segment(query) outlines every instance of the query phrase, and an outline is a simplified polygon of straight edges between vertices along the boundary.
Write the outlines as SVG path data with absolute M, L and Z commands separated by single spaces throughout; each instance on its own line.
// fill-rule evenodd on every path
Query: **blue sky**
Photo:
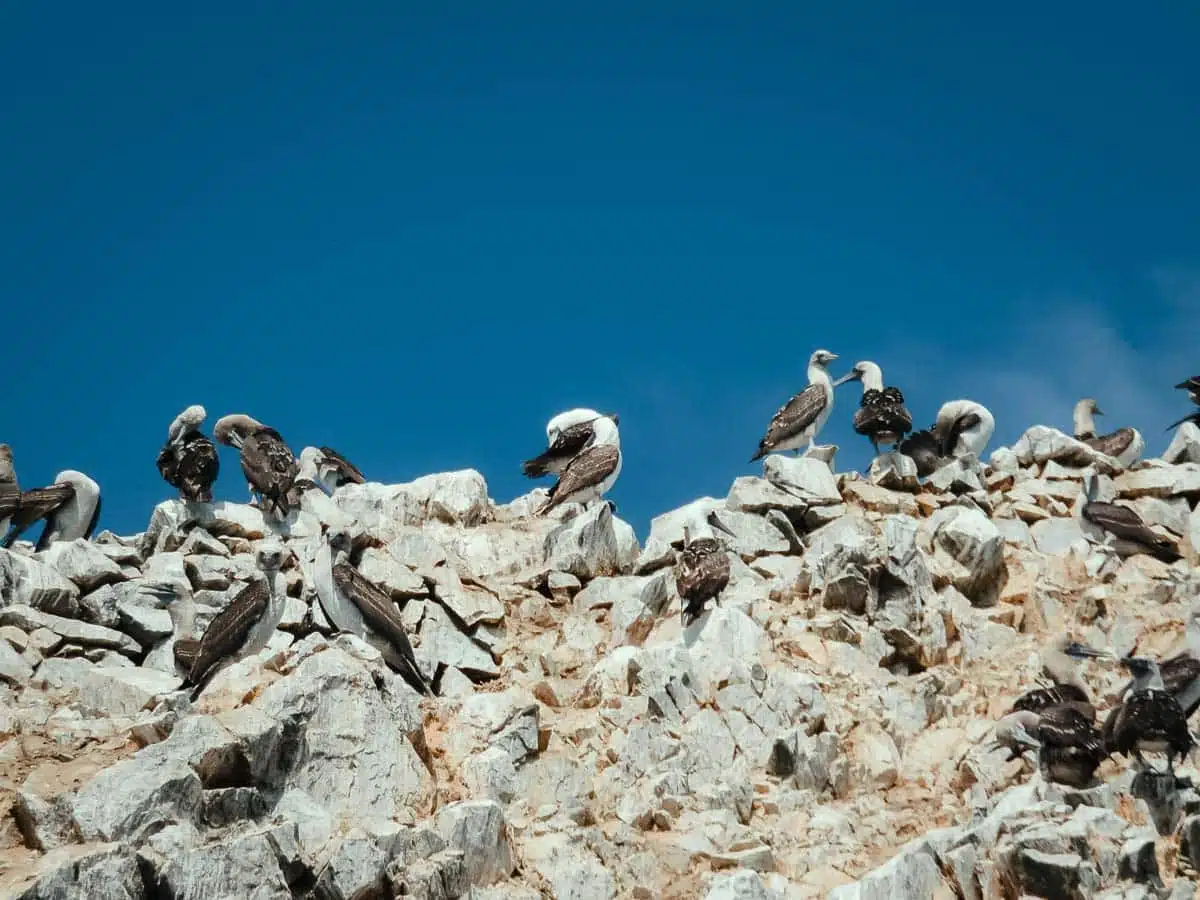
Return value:
M 625 463 L 612 497 L 643 536 L 650 517 L 702 494 L 720 495 L 743 473 L 772 412 L 805 382 L 805 359 L 819 345 L 841 354 L 834 373 L 869 357 L 905 392 L 918 424 L 928 424 L 942 400 L 968 396 L 991 406 L 1004 444 L 1033 422 L 1068 426 L 1075 398 L 1096 395 L 1111 427 L 1131 423 L 1145 430 L 1150 454 L 1165 448 L 1164 426 L 1189 408 L 1172 384 L 1200 369 L 1191 349 L 1200 321 L 1200 62 L 1194 52 L 1200 9 L 1195 3 L 1119 4 L 761 4 L 473 4 L 159 3 L 23 5 L 0 12 L 0 101 L 5 141 L 0 176 L 0 262 L 7 382 L 0 405 L 0 439 L 12 444 L 22 484 L 31 488 L 69 467 L 89 472 L 104 488 L 103 526 L 126 534 L 143 529 L 153 505 L 171 494 L 153 465 L 172 416 L 197 401 L 211 416 L 243 411 L 277 427 L 294 448 L 328 443 L 378 481 L 404 481 L 432 471 L 477 467 L 502 502 L 530 488 L 518 463 L 542 448 L 547 417 L 579 404 L 620 412 Z M 865 467 L 870 447 L 848 425 L 858 393 L 845 387 L 823 438 L 840 444 L 839 469 Z M 224 450 L 219 495 L 246 497 L 235 454 Z

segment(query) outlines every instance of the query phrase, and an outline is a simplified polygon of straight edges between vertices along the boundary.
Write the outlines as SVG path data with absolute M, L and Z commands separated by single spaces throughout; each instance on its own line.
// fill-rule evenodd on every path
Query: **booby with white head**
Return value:
M 600 417 L 607 417 L 619 426 L 619 416 L 614 413 L 601 413 L 589 408 L 577 408 L 557 414 L 546 425 L 547 449 L 536 457 L 523 462 L 522 471 L 528 478 L 536 478 L 551 474 L 560 474 L 567 464 L 593 441 L 595 436 L 594 424 Z
M 0 540 L 0 546 L 10 547 L 21 534 L 38 521 L 44 519 L 45 526 L 35 548 L 40 552 L 56 541 L 67 541 L 91 537 L 97 525 L 101 509 L 100 486 L 86 474 L 73 470 L 64 470 L 57 475 L 53 484 L 45 487 L 32 489 L 21 494 L 20 505 L 11 518 L 11 528 L 7 536 Z
M 212 498 L 212 486 L 219 474 L 219 457 L 215 443 L 199 430 L 206 417 L 206 409 L 200 405 L 191 405 L 181 412 L 169 426 L 167 443 L 160 449 L 156 462 L 158 470 L 165 481 L 178 490 L 182 500 L 197 502 L 210 502 Z
M 894 446 L 899 443 L 912 428 L 912 417 L 905 405 L 903 394 L 898 388 L 891 386 L 885 387 L 881 367 L 870 360 L 857 362 L 851 371 L 833 383 L 835 387 L 850 381 L 857 380 L 862 382 L 862 396 L 859 408 L 854 412 L 853 425 L 855 432 L 868 437 L 877 455 L 880 445 Z
M 807 370 L 808 386 L 789 400 L 772 418 L 758 449 L 750 461 L 754 462 L 772 452 L 792 450 L 798 454 L 801 447 L 812 447 L 816 437 L 824 426 L 833 408 L 834 396 L 834 385 L 827 368 L 829 363 L 839 358 L 837 354 L 819 348 L 810 355 Z
M 560 505 L 570 502 L 583 504 L 585 508 L 592 502 L 601 498 L 612 488 L 620 474 L 622 463 L 619 428 L 613 417 L 601 416 L 592 422 L 594 434 L 588 445 L 568 462 L 563 468 L 556 483 L 551 487 L 547 501 L 537 511 L 537 515 L 544 515 Z
M 1094 416 L 1105 415 L 1094 398 L 1083 398 L 1076 403 L 1073 412 L 1073 429 L 1075 438 L 1096 450 L 1118 461 L 1123 467 L 1127 467 L 1137 460 L 1144 449 L 1145 443 L 1139 432 L 1131 427 L 1123 427 L 1104 435 L 1097 436 Z

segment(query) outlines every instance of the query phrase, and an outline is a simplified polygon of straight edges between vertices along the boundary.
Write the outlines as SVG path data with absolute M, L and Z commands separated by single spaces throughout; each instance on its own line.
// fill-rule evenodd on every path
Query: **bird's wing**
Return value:
M 20 535 L 36 522 L 48 516 L 60 508 L 75 496 L 75 486 L 66 482 L 33 489 L 21 493 L 19 507 L 13 515 L 9 534 L 0 541 L 0 546 L 10 547 Z
M 939 441 L 941 455 L 946 456 L 951 454 L 959 438 L 964 432 L 982 421 L 979 415 L 974 412 L 969 412 L 954 418 L 949 423 L 935 424 L 933 431 Z
M 15 515 L 21 504 L 21 492 L 19 486 L 13 482 L 0 482 L 0 521 Z
M 1092 500 L 1083 507 L 1082 514 L 1084 518 L 1111 533 L 1117 538 L 1152 547 L 1174 545 L 1173 542 L 1150 529 L 1135 511 L 1123 505 Z
M 940 447 L 937 440 L 931 430 L 921 430 L 911 434 L 900 443 L 898 448 L 900 453 L 910 457 L 917 464 L 917 473 L 920 477 L 924 477 L 936 470 L 941 459 Z
M 817 384 L 812 384 L 796 395 L 777 411 L 772 418 L 766 433 L 760 442 L 760 453 L 765 453 L 783 441 L 800 433 L 814 423 L 825 407 L 827 398 L 824 386 Z
M 176 638 L 173 645 L 173 654 L 176 664 L 182 671 L 190 673 L 200 648 L 200 640 L 192 638 Z
M 1092 753 L 1102 752 L 1104 744 L 1101 733 L 1095 729 L 1092 722 L 1076 708 L 1071 706 L 1052 706 L 1040 711 L 1037 737 L 1047 747 L 1077 747 Z
M 1188 653 L 1182 653 L 1160 663 L 1160 672 L 1165 688 L 1173 695 L 1178 695 L 1200 677 L 1200 661 Z
M 688 601 L 702 601 L 719 595 L 728 584 L 730 576 L 730 560 L 723 548 L 713 542 L 714 546 L 697 546 L 695 542 L 681 553 L 679 563 L 676 569 L 676 587 L 681 597 Z
M 243 645 L 250 631 L 266 612 L 270 596 L 270 586 L 264 578 L 249 584 L 240 591 L 227 606 L 214 617 L 200 639 L 189 671 L 188 680 L 190 684 L 198 684 L 213 666 Z
M 522 466 L 523 473 L 529 477 L 538 477 L 546 473 L 546 464 L 552 460 L 570 459 L 585 449 L 594 436 L 594 422 L 588 421 L 571 426 L 558 432 L 554 440 L 543 453 L 532 459 L 525 461 Z
M 356 606 L 369 626 L 385 638 L 396 648 L 409 671 L 401 673 L 414 688 L 423 693 L 430 693 L 429 686 L 418 665 L 400 615 L 389 595 L 349 564 L 343 562 L 332 567 L 332 575 L 335 583 L 345 597 Z
M 83 536 L 86 539 L 90 539 L 93 535 L 98 524 L 100 518 L 102 506 L 102 496 L 97 495 L 96 502 L 90 521 Z
M 912 417 L 903 404 L 903 398 L 898 389 L 886 388 L 883 392 L 872 390 L 864 394 L 859 408 L 853 416 L 853 426 L 856 433 L 868 436 L 879 433 L 904 434 L 912 429 Z
M 179 460 L 176 468 L 178 487 L 187 499 L 202 500 L 211 498 L 211 487 L 218 477 L 220 464 L 219 457 L 215 444 L 204 435 L 195 435 L 185 443 L 179 453 Z
M 1130 447 L 1136 437 L 1133 429 L 1126 427 L 1105 435 L 1086 439 L 1084 443 L 1104 454 L 1113 457 L 1117 457 Z
M 1177 701 L 1167 691 L 1151 690 L 1133 692 L 1123 703 L 1114 725 L 1114 741 L 1120 752 L 1127 753 L 1133 748 L 1139 736 L 1152 735 L 1167 741 L 1174 748 L 1186 748 L 1191 742 L 1186 718 Z
M 1022 711 L 1029 711 L 1039 713 L 1045 709 L 1071 703 L 1088 703 L 1089 699 L 1084 691 L 1075 685 L 1067 684 L 1056 684 L 1048 687 L 1034 689 L 1025 693 L 1014 702 L 1011 712 Z
M 361 471 L 338 452 L 329 447 L 323 446 L 318 448 L 324 457 L 326 462 L 330 463 L 336 468 L 339 478 L 346 482 L 360 484 L 366 483 L 365 477 Z
M 615 471 L 620 459 L 620 449 L 612 444 L 590 447 L 572 459 L 562 471 L 558 480 L 550 492 L 550 499 L 543 511 L 563 502 L 568 502 L 573 495 L 585 489 L 599 484 Z
M 169 443 L 161 447 L 156 460 L 156 466 L 163 479 L 174 488 L 179 488 L 178 467 L 178 458 L 175 446 Z
M 242 468 L 248 482 L 265 494 L 281 496 L 290 489 L 299 468 L 295 457 L 279 435 L 272 429 L 264 429 L 247 437 L 243 444 L 241 455 Z

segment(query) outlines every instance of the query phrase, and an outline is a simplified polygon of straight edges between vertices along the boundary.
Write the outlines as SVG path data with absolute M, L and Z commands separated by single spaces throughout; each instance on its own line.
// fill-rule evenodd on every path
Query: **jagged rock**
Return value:
M 68 659 L 56 657 L 45 661 L 39 668 L 36 675 L 36 683 L 74 692 L 78 703 L 83 710 L 99 714 L 107 713 L 131 715 L 150 707 L 159 699 L 179 688 L 182 680 L 173 674 L 142 667 L 111 665 L 94 665 L 82 659 Z
M 23 883 L 14 886 L 5 896 L 18 900 L 119 900 L 142 900 L 146 896 L 136 860 L 128 849 L 117 843 L 66 846 L 55 849 L 38 860 L 35 872 Z
M 952 506 L 938 510 L 929 521 L 929 540 L 933 554 L 931 562 L 935 572 L 945 572 L 956 588 L 976 605 L 990 605 L 996 601 L 1001 586 L 1000 581 L 1004 571 L 1003 538 L 993 523 L 979 510 L 961 506 Z
M 638 555 L 638 545 L 632 529 L 627 523 L 615 517 L 606 503 L 596 503 L 591 510 L 582 513 L 552 530 L 545 538 L 544 550 L 546 565 L 555 570 L 569 573 L 584 580 L 603 575 L 617 575 L 631 572 Z
M 437 567 L 432 572 L 431 576 L 434 583 L 434 594 L 438 602 L 449 611 L 470 630 L 480 623 L 495 624 L 503 620 L 505 607 L 498 597 L 481 586 L 465 585 L 457 573 L 446 567 Z
M 98 647 L 114 649 L 134 658 L 140 654 L 140 648 L 135 640 L 113 629 L 39 611 L 31 606 L 15 604 L 0 610 L 0 625 L 14 625 L 28 632 L 44 627 L 68 641 L 87 647 Z
M 771 484 L 787 492 L 798 496 L 811 506 L 825 506 L 839 504 L 842 499 L 835 479 L 828 465 L 820 460 L 808 457 L 793 457 L 773 454 L 766 457 L 763 462 L 764 476 Z
M 1038 425 L 1028 429 L 1011 449 L 1023 467 L 1043 463 L 1052 460 L 1076 467 L 1094 466 L 1097 470 L 1106 474 L 1113 474 L 1120 470 L 1120 465 L 1113 459 L 1055 429 Z
M 0 681 L 18 685 L 27 683 L 33 675 L 33 667 L 6 641 L 0 640 Z
M 368 531 L 389 539 L 395 535 L 394 526 L 412 526 L 434 521 L 471 526 L 479 525 L 486 520 L 490 510 L 486 483 L 482 475 L 473 469 L 425 476 L 407 484 L 385 485 L 374 483 L 344 485 L 335 494 L 333 500 L 340 510 L 359 522 Z
M 888 490 L 916 492 L 920 487 L 916 464 L 910 457 L 897 452 L 880 454 L 873 459 L 868 470 L 868 480 L 870 484 Z
M 1200 428 L 1194 423 L 1189 421 L 1181 424 L 1176 431 L 1169 446 L 1162 456 L 1162 460 L 1169 464 L 1176 464 L 1185 462 L 1200 463 Z
M 1165 499 L 1186 495 L 1193 498 L 1200 494 L 1200 463 L 1184 463 L 1172 466 L 1148 461 L 1145 467 L 1125 472 L 1114 479 L 1117 490 L 1122 498 L 1155 497 Z
M 452 803 L 440 811 L 436 821 L 437 830 L 447 845 L 463 854 L 466 880 L 473 885 L 486 885 L 508 876 L 515 867 L 503 813 L 499 804 L 491 800 Z
M 69 616 L 78 615 L 80 590 L 78 586 L 45 562 L 4 549 L 0 549 L 0 607 L 10 605 L 31 607 L 48 613 Z
M 139 858 L 147 868 L 153 871 L 153 885 L 160 895 L 185 900 L 202 900 L 219 897 L 243 897 L 258 900 L 287 900 L 293 896 L 280 868 L 275 850 L 266 832 L 257 831 L 235 836 L 222 842 L 187 848 L 183 853 L 157 853 L 151 846 L 139 852 Z
M 362 575 L 388 592 L 395 601 L 428 596 L 429 591 L 423 579 L 418 574 L 398 560 L 391 549 L 394 544 L 386 550 L 378 548 L 368 548 L 364 551 L 357 567 Z M 445 567 L 438 567 L 440 571 L 445 571 Z
M 500 670 L 491 652 L 469 635 L 460 630 L 448 613 L 438 603 L 429 603 L 424 605 L 424 613 L 420 627 L 420 645 L 414 648 L 414 653 L 426 674 L 433 674 L 440 664 L 457 669 L 472 677 L 484 679 L 493 678 L 500 674 Z
M 83 538 L 70 541 L 57 541 L 36 556 L 42 563 L 51 567 L 78 586 L 84 594 L 102 585 L 126 580 L 120 565 L 103 552 L 99 546 Z

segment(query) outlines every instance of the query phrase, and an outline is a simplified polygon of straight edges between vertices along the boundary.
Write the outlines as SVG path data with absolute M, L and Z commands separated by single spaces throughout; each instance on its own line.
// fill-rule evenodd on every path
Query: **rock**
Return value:
M 742 476 L 735 480 L 726 499 L 725 504 L 728 509 L 750 513 L 763 514 L 770 510 L 779 510 L 787 515 L 801 518 L 812 505 L 809 500 L 798 492 L 794 493 L 777 486 L 763 478 L 752 476 Z
M 920 838 L 908 844 L 891 860 L 856 883 L 836 888 L 829 893 L 828 900 L 873 900 L 877 898 L 891 900 L 933 900 L 939 896 L 954 897 L 953 892 L 947 893 L 940 870 L 937 853 L 926 838 Z
M 631 572 L 638 555 L 638 547 L 631 526 L 614 516 L 605 503 L 596 503 L 591 510 L 584 512 L 553 529 L 545 538 L 544 551 L 546 565 L 552 569 L 569 573 L 584 580 L 599 576 L 627 574 Z
M 1153 461 L 1149 461 L 1145 467 L 1124 472 L 1114 479 L 1116 488 L 1122 498 L 1154 497 L 1165 499 L 1186 495 L 1194 498 L 1200 491 L 1200 463 L 1183 463 L 1175 466 L 1157 465 Z
M 0 548 L 0 606 L 25 606 L 53 614 L 72 616 L 78 615 L 80 590 L 78 586 L 45 562 Z
M 938 510 L 929 521 L 933 569 L 945 572 L 957 589 L 976 605 L 992 605 L 998 597 L 1004 571 L 1003 538 L 993 523 L 979 510 L 961 506 L 952 506 Z
M 909 491 L 916 492 L 920 487 L 916 464 L 911 458 L 898 452 L 880 454 L 873 459 L 868 472 L 868 480 L 870 484 L 891 491 Z
M 0 640 L 0 681 L 16 685 L 22 685 L 28 682 L 33 675 L 33 667 L 24 660 L 19 652 L 12 647 L 7 641 Z
M 446 567 L 438 567 L 433 570 L 434 592 L 438 602 L 469 629 L 481 623 L 495 624 L 501 622 L 504 616 L 504 605 L 497 596 L 481 587 L 465 585 L 457 573 Z
M 87 647 L 111 648 L 132 657 L 138 656 L 141 651 L 136 641 L 121 633 L 108 628 L 43 612 L 26 605 L 14 605 L 0 609 L 0 625 L 14 625 L 28 632 L 41 628 L 48 629 L 68 641 Z
M 155 750 L 163 745 L 153 745 L 132 758 L 104 770 L 83 787 L 73 799 L 71 813 L 78 832 L 85 841 L 136 840 L 167 825 L 192 821 L 200 808 L 202 790 L 200 780 L 187 764 Z
M 420 630 L 420 645 L 414 648 L 416 658 L 428 676 L 436 671 L 439 665 L 456 668 L 472 678 L 485 679 L 498 677 L 500 670 L 490 651 L 458 628 L 447 612 L 437 603 L 426 604 Z
M 96 545 L 85 539 L 80 538 L 72 541 L 56 541 L 36 556 L 41 562 L 51 567 L 78 586 L 82 593 L 87 593 L 105 584 L 114 583 L 126 580 L 119 564 L 113 560 Z
M 1117 462 L 1083 443 L 1055 429 L 1040 425 L 1029 428 L 1011 449 L 1022 466 L 1044 463 L 1051 460 L 1075 467 L 1094 466 L 1097 470 L 1106 474 L 1113 474 L 1121 468 Z
M 489 502 L 486 483 L 482 475 L 474 470 L 463 470 L 458 472 L 441 473 L 419 478 L 404 487 L 416 506 L 416 520 L 408 520 L 408 524 L 417 524 L 429 520 L 443 521 L 450 524 L 477 525 L 484 521 L 489 511 Z
M 1079 520 L 1072 518 L 1050 518 L 1036 523 L 1028 530 L 1036 548 L 1043 553 L 1057 555 L 1066 555 L 1072 553 L 1084 558 L 1090 551 L 1090 545 L 1083 531 Z
M 145 896 L 142 879 L 135 859 L 127 849 L 116 843 L 65 846 L 51 851 L 37 861 L 35 871 L 31 879 L 17 888 L 20 892 L 6 892 L 5 897 L 11 897 L 15 900 L 142 900 Z
M 439 811 L 436 824 L 438 832 L 449 847 L 459 850 L 463 854 L 466 880 L 473 885 L 487 885 L 509 876 L 515 867 L 501 805 L 491 800 L 455 802 Z
M 394 600 L 400 601 L 408 599 L 429 596 L 429 590 L 422 578 L 410 568 L 399 561 L 391 550 L 392 544 L 388 550 L 372 547 L 364 550 L 357 568 L 362 575 L 388 592 Z M 442 571 L 446 571 L 444 567 L 438 567 Z
M 255 830 L 217 843 L 190 848 L 183 852 L 171 854 L 155 852 L 152 845 L 139 852 L 139 857 L 154 874 L 154 886 L 161 894 L 182 900 L 201 900 L 220 897 L 243 897 L 258 900 L 287 900 L 293 896 L 280 868 L 275 849 L 267 833 Z
M 178 676 L 153 669 L 132 666 L 94 665 L 81 659 L 66 659 L 57 657 L 45 661 L 38 669 L 35 683 L 76 692 L 78 704 L 86 711 L 98 714 L 132 715 L 151 707 L 161 698 L 178 689 L 183 681 Z

